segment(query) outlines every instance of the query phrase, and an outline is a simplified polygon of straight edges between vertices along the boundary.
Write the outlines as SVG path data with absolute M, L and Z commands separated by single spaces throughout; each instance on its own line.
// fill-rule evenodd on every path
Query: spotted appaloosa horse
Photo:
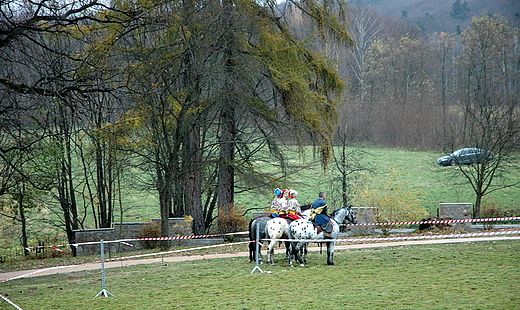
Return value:
M 345 206 L 334 211 L 331 215 L 331 222 L 333 226 L 333 231 L 330 238 L 325 238 L 332 240 L 327 242 L 327 265 L 334 265 L 333 257 L 335 244 L 336 243 L 335 239 L 339 236 L 339 226 L 346 220 L 356 225 L 357 221 L 355 214 L 352 211 L 351 206 Z M 318 230 L 312 222 L 306 219 L 301 219 L 292 222 L 289 226 L 289 239 L 311 240 L 324 239 L 324 232 L 322 231 L 318 233 Z M 307 261 L 306 257 L 307 255 L 305 250 L 302 259 L 301 249 L 304 248 L 309 241 L 301 241 L 299 242 L 291 242 L 290 255 L 290 263 L 293 267 L 293 261 L 297 260 L 302 268 Z
M 268 249 L 267 254 L 267 263 L 274 264 L 274 258 L 273 260 L 274 253 L 274 249 L 277 243 L 281 239 L 288 239 L 288 232 L 289 224 L 287 220 L 282 218 L 277 217 L 272 219 L 267 222 L 266 232 L 269 239 L 271 239 Z M 286 254 L 288 255 L 290 246 L 289 242 L 285 242 L 286 248 Z
M 249 255 L 250 261 L 256 261 L 256 245 L 257 231 L 258 234 L 260 245 L 262 245 L 262 239 L 268 239 L 267 230 L 267 222 L 272 218 L 265 216 L 263 217 L 259 217 L 250 221 L 249 226 L 249 240 L 250 238 L 249 247 Z M 259 249 L 259 261 L 262 261 L 261 254 L 261 249 Z

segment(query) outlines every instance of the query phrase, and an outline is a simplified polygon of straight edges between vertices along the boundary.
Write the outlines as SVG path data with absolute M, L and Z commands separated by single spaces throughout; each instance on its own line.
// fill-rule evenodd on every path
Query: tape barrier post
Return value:
M 259 238 L 259 230 L 257 226 L 255 242 L 256 246 L 255 253 L 256 258 L 255 261 L 255 266 L 251 272 L 252 273 L 254 273 L 257 269 L 260 273 L 264 273 L 265 272 L 261 270 L 259 266 L 259 259 L 260 255 L 259 246 L 260 243 Z
M 109 292 L 106 288 L 105 269 L 104 247 L 104 241 L 100 239 L 101 264 L 102 280 L 102 290 L 93 298 L 96 298 L 101 295 L 103 294 L 105 297 L 114 296 L 113 294 Z

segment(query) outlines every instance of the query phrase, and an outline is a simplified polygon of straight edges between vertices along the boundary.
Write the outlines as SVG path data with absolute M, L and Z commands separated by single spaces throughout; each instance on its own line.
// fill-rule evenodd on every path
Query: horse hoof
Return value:
M 329 262 L 326 264 L 331 265 L 335 265 L 334 262 Z
M 304 264 L 300 264 L 300 267 L 305 267 L 305 265 Z

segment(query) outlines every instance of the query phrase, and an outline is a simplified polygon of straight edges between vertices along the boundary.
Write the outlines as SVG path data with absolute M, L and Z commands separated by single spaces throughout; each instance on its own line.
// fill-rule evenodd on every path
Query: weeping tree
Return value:
M 141 18 L 135 18 L 131 27 L 106 29 L 107 35 L 106 43 L 114 58 L 122 63 L 128 80 L 129 98 L 134 106 L 118 123 L 134 123 L 129 144 L 142 159 L 147 171 L 154 171 L 154 182 L 159 194 L 163 236 L 168 234 L 168 216 L 192 215 L 194 219 L 194 233 L 201 233 L 208 228 L 215 216 L 213 207 L 216 202 L 219 215 L 227 214 L 234 205 L 234 196 L 237 179 L 266 184 L 268 177 L 256 171 L 253 164 L 255 155 L 265 148 L 282 159 L 279 138 L 290 133 L 291 143 L 315 145 L 325 165 L 331 157 L 331 135 L 337 118 L 336 107 L 344 84 L 330 60 L 313 51 L 305 39 L 297 39 L 283 19 L 286 13 L 305 15 L 315 22 L 315 34 L 339 40 L 348 45 L 351 41 L 344 27 L 344 4 L 336 1 L 319 2 L 315 1 L 295 2 L 282 7 L 270 1 L 184 1 L 142 2 L 118 2 L 122 10 L 129 11 L 131 7 Z M 253 141 L 260 141 L 258 147 L 250 147 Z
M 216 33 L 215 17 L 211 14 L 216 3 L 206 2 L 187 1 L 143 2 L 119 2 L 120 10 L 140 12 L 139 17 L 130 22 L 128 27 L 110 27 L 103 29 L 105 36 L 97 45 L 107 51 L 112 62 L 120 64 L 123 79 L 127 80 L 127 97 L 132 106 L 113 124 L 115 128 L 114 132 L 120 135 L 121 147 L 140 159 L 138 168 L 151 176 L 150 186 L 154 187 L 158 193 L 161 218 L 161 235 L 169 236 L 169 218 L 190 215 L 193 219 L 193 232 L 201 235 L 207 231 L 207 213 L 203 207 L 202 196 L 203 192 L 202 175 L 207 168 L 203 160 L 205 153 L 202 139 L 203 125 L 207 131 L 206 119 L 208 111 L 211 84 L 204 85 L 208 80 L 206 76 L 212 69 L 209 60 L 215 58 L 213 33 Z
M 215 106 L 220 112 L 218 141 L 220 145 L 218 192 L 218 207 L 220 217 L 228 213 L 234 204 L 235 174 L 241 166 L 251 161 L 244 154 L 242 145 L 248 139 L 244 131 L 237 130 L 241 125 L 248 124 L 261 130 L 250 130 L 251 133 L 260 135 L 268 142 L 269 151 L 277 152 L 281 134 L 291 135 L 291 142 L 300 145 L 311 143 L 317 146 L 325 166 L 331 158 L 331 135 L 337 119 L 336 105 L 344 85 L 336 70 L 329 60 L 317 53 L 306 43 L 305 39 L 299 39 L 283 20 L 291 15 L 305 16 L 313 22 L 316 30 L 315 34 L 336 39 L 348 45 L 351 40 L 345 28 L 344 3 L 337 1 L 316 1 L 288 2 L 283 9 L 272 2 L 238 1 L 227 0 L 222 2 L 222 21 L 224 33 L 221 40 L 222 50 L 217 73 L 221 77 L 222 87 Z

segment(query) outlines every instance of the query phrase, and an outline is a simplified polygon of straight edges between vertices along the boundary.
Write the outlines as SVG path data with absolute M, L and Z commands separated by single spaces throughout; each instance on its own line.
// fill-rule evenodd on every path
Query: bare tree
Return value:
M 457 129 L 451 127 L 457 125 L 448 122 L 448 117 L 449 107 L 456 103 L 454 101 L 455 98 L 453 88 L 449 86 L 455 81 L 453 70 L 455 66 L 455 51 L 456 39 L 451 35 L 444 33 L 440 33 L 433 44 L 434 46 L 434 53 L 437 57 L 440 64 L 439 68 L 440 72 L 439 81 L 440 79 L 440 97 L 442 113 L 441 131 L 440 129 L 439 134 L 441 140 L 440 143 L 443 147 L 443 149 L 453 149 L 453 147 L 445 144 L 450 143 L 446 138 L 452 132 Z M 455 141 L 451 141 L 452 144 Z
M 365 163 L 364 159 L 367 154 L 362 149 L 354 147 L 348 142 L 347 128 L 346 124 L 345 126 L 338 126 L 335 132 L 336 138 L 336 149 L 334 155 L 335 168 L 340 172 L 340 184 L 342 200 L 342 205 L 346 206 L 350 204 L 352 188 L 352 184 L 356 182 L 357 174 L 362 171 L 368 171 L 370 170 L 369 166 Z
M 84 180 L 79 179 L 81 169 L 76 163 L 75 158 L 82 155 L 78 137 L 81 131 L 88 132 L 87 97 L 96 98 L 96 94 L 113 92 L 112 83 L 95 81 L 89 71 L 98 64 L 89 61 L 88 55 L 84 53 L 86 42 L 82 40 L 89 24 L 96 23 L 107 25 L 115 23 L 120 24 L 131 16 L 119 11 L 120 17 L 110 20 L 100 17 L 99 12 L 110 10 L 104 1 L 81 1 L 4 1 L 0 3 L 0 60 L 4 68 L 0 73 L 0 88 L 23 104 L 17 106 L 6 106 L 6 110 L 23 108 L 23 118 L 30 121 L 23 124 L 24 128 L 32 131 L 33 135 L 27 135 L 24 141 L 25 145 L 34 145 L 47 152 L 45 158 L 38 158 L 42 166 L 50 169 L 39 171 L 39 179 L 54 181 L 47 188 L 55 196 L 61 211 L 56 213 L 61 223 L 50 223 L 65 229 L 70 243 L 74 242 L 73 230 L 80 228 L 87 215 L 85 210 L 78 209 L 77 188 Z M 102 214 L 108 199 L 104 195 L 106 189 L 102 186 L 97 186 L 99 197 L 90 194 L 92 202 L 100 198 Z M 27 170 L 19 169 L 25 172 L 21 177 L 34 187 L 33 174 L 27 174 Z M 102 216 L 102 225 L 110 225 L 111 214 L 107 213 Z M 96 179 L 103 184 L 105 175 L 101 172 Z M 25 151 L 36 152 L 24 146 Z M 2 148 L 2 152 L 7 153 L 8 149 Z M 8 165 L 16 164 L 11 161 Z M 36 156 L 28 153 L 30 157 Z
M 352 39 L 356 42 L 350 50 L 350 57 L 348 63 L 350 70 L 356 81 L 356 87 L 359 91 L 359 99 L 363 104 L 366 94 L 367 54 L 372 43 L 378 36 L 383 29 L 382 21 L 379 15 L 366 7 L 355 7 L 350 12 L 350 17 L 351 21 L 350 28 Z
M 520 184 L 518 180 L 507 181 L 507 174 L 519 169 L 514 156 L 520 145 L 520 61 L 520 54 L 519 29 L 509 26 L 501 16 L 484 16 L 473 18 L 471 27 L 463 32 L 462 39 L 464 50 L 458 61 L 461 69 L 460 83 L 461 87 L 459 100 L 463 103 L 461 113 L 463 126 L 461 133 L 464 143 L 490 151 L 493 155 L 492 160 L 485 160 L 467 167 L 459 166 L 459 170 L 468 180 L 475 194 L 475 203 L 473 209 L 473 217 L 480 217 L 482 199 L 486 194 L 499 189 Z

